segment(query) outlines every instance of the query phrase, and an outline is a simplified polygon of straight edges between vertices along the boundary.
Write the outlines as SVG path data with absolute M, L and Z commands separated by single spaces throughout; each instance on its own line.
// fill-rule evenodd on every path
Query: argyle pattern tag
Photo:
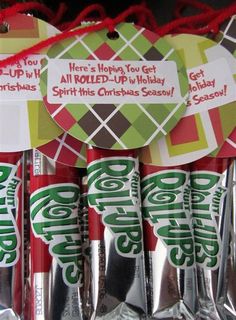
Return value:
M 86 168 L 86 144 L 79 141 L 67 133 L 63 133 L 62 135 L 46 144 L 36 149 L 42 153 L 53 160 L 61 163 L 65 165 L 81 168 Z
M 141 104 L 137 103 L 127 104 L 90 104 L 80 101 L 76 104 L 50 104 L 47 99 L 47 63 L 46 61 L 41 71 L 41 89 L 46 107 L 54 120 L 62 129 L 83 142 L 96 146 L 109 149 L 130 149 L 144 146 L 149 144 L 155 137 L 160 138 L 168 133 L 177 123 L 186 109 L 185 102 L 188 95 L 188 84 L 186 72 L 182 60 L 172 47 L 164 40 L 154 33 L 143 28 L 130 24 L 119 24 L 116 29 L 119 34 L 119 38 L 113 41 L 107 37 L 107 30 L 102 30 L 95 33 L 90 33 L 80 37 L 76 37 L 59 43 L 52 47 L 48 52 L 48 59 L 58 58 L 65 59 L 110 60 L 129 60 L 144 61 L 148 60 L 155 61 L 175 61 L 177 66 L 182 99 L 179 103 L 151 104 Z

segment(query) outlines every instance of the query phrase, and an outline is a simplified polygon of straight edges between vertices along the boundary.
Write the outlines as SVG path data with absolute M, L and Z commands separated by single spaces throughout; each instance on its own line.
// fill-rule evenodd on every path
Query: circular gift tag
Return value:
M 236 123 L 236 87 L 234 77 L 236 74 L 236 68 L 235 60 L 227 50 L 213 41 L 203 37 L 194 35 L 181 34 L 176 36 L 166 36 L 165 38 L 179 53 L 182 57 L 188 70 L 189 84 L 189 90 L 190 94 L 186 112 L 183 117 L 172 131 L 165 137 L 159 140 L 155 139 L 150 145 L 141 149 L 141 162 L 163 166 L 167 166 L 178 165 L 191 162 L 207 155 L 221 145 L 232 131 Z
M 234 73 L 236 73 L 236 67 L 235 69 L 236 59 L 236 16 L 233 16 L 230 20 L 223 24 L 219 33 L 216 37 L 216 41 L 222 46 L 226 48 L 229 52 L 230 51 L 234 58 L 235 59 L 233 65 L 234 63 Z M 210 156 L 226 158 L 229 157 L 236 157 L 236 127 L 221 147 L 216 149 Z
M 48 58 L 41 71 L 41 89 L 46 107 L 57 124 L 74 137 L 88 144 L 108 149 L 129 149 L 148 145 L 156 137 L 160 138 L 168 133 L 176 124 L 186 109 L 185 101 L 188 95 L 188 85 L 186 73 L 182 60 L 172 47 L 163 39 L 152 32 L 134 25 L 122 23 L 115 28 L 119 34 L 119 39 L 110 39 L 107 35 L 107 30 L 87 34 L 81 37 L 76 37 L 62 42 L 51 47 L 47 54 Z
M 67 133 L 63 133 L 63 134 L 46 144 L 36 149 L 45 155 L 55 161 L 61 163 L 65 165 L 81 168 L 86 168 L 86 144 L 85 144 L 71 136 Z
M 42 50 L 39 55 L 33 55 L 19 61 L 15 64 L 0 70 L 0 110 L 1 114 L 0 123 L 1 132 L 0 137 L 0 152 L 22 151 L 39 146 L 53 139 L 62 133 L 62 129 L 55 124 L 44 107 L 39 87 L 39 79 L 41 64 L 41 60 L 45 54 Z M 33 45 L 59 32 L 58 30 L 47 23 L 31 16 L 18 14 L 5 19 L 9 29 L 7 33 L 0 33 L 0 58 L 2 59 L 10 55 L 18 52 L 25 48 Z

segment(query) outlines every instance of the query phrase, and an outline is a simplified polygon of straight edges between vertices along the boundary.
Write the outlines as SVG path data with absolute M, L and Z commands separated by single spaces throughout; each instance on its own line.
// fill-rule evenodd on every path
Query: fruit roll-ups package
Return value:
M 83 275 L 84 275 L 83 279 L 82 298 L 82 302 L 84 317 L 86 319 L 90 319 L 92 310 L 92 306 L 91 283 L 91 276 L 90 267 L 91 263 L 90 254 L 90 243 L 89 236 L 88 217 L 87 188 L 87 175 L 83 171 L 81 172 L 80 187 L 81 193 L 79 210 L 79 214 L 81 230 L 82 247 L 83 265 Z
M 24 234 L 23 230 L 24 222 L 23 212 L 24 200 L 22 183 L 23 185 L 24 169 L 24 156 L 22 152 L 18 152 L 14 153 L 0 153 L 0 319 L 21 319 L 23 311 L 24 287 Z
M 77 320 L 82 319 L 82 313 L 80 291 L 82 284 L 83 271 L 82 258 L 82 247 L 79 223 L 79 201 L 80 195 L 78 171 L 77 169 L 59 164 L 42 155 L 39 151 L 33 150 L 32 163 L 30 174 L 30 209 L 31 231 L 31 320 Z
M 176 167 L 162 167 L 142 164 L 141 169 L 141 183 L 142 209 L 144 229 L 145 250 L 147 277 L 147 288 L 149 304 L 149 313 L 151 319 L 194 319 L 194 315 L 197 309 L 196 275 L 194 249 L 191 210 L 190 172 L 188 165 L 184 165 Z
M 220 291 L 218 295 L 218 299 L 220 307 L 221 314 L 227 316 L 226 320 L 232 320 L 236 318 L 236 259 L 236 209 L 236 163 L 235 159 L 231 165 L 231 168 L 233 165 L 233 169 L 229 170 L 229 188 L 230 193 L 229 200 L 226 204 L 231 213 L 226 221 L 224 225 L 224 240 L 223 244 L 222 253 L 224 256 L 222 260 L 221 274 Z
M 130 150 L 120 151 L 114 151 L 95 148 L 90 148 L 87 153 L 88 165 L 87 169 L 88 177 L 88 199 L 89 221 L 89 235 L 91 242 L 92 297 L 93 311 L 91 319 L 102 319 L 106 320 L 113 319 L 140 319 L 147 314 L 145 283 L 144 257 L 140 194 L 140 184 L 139 163 L 135 151 Z
M 229 247 L 230 240 L 232 207 L 233 166 L 233 162 L 231 159 L 209 158 L 205 157 L 191 164 L 191 195 L 193 222 L 195 253 L 197 272 L 198 289 L 199 311 L 197 315 L 197 319 L 208 319 L 212 320 L 231 319 L 226 317 L 224 301 L 228 281 L 227 270 L 230 260 L 230 251 L 235 249 Z

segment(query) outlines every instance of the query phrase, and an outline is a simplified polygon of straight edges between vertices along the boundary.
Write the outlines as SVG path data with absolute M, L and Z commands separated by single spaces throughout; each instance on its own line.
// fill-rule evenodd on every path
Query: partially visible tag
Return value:
M 41 62 L 45 55 L 32 55 L 21 60 L 16 63 L 5 68 L 0 70 L 0 98 L 2 102 L 15 101 L 42 100 L 42 96 L 40 91 L 39 84 Z M 0 54 L 0 60 L 10 56 L 5 54 Z
M 208 110 L 224 105 L 228 103 L 236 101 L 236 89 L 235 82 L 233 78 L 232 73 L 227 62 L 225 58 L 220 58 L 218 59 L 203 65 L 201 65 L 191 69 L 188 69 L 189 87 L 190 94 L 188 101 L 188 106 L 192 107 L 187 110 L 188 115 L 197 113 L 200 105 L 202 109 Z
M 21 151 L 37 147 L 50 141 L 62 133 L 62 130 L 54 123 L 44 107 L 42 100 L 42 96 L 39 89 L 39 78 L 42 58 L 44 58 L 45 50 L 36 54 L 29 56 L 5 68 L 0 69 L 0 114 L 1 112 L 0 123 L 1 132 L 0 139 L 0 152 L 8 152 Z M 9 26 L 8 32 L 4 33 L 0 33 L 0 60 L 38 43 L 59 32 L 56 28 L 41 20 L 28 15 L 17 14 L 10 17 L 6 17 L 6 22 Z
M 236 70 L 232 65 L 232 56 L 227 50 L 213 41 L 204 37 L 187 34 L 180 34 L 175 36 L 166 36 L 165 39 L 184 57 L 185 66 L 188 70 L 189 84 L 189 98 L 186 112 L 176 126 L 167 136 L 158 140 L 156 139 L 148 146 L 142 149 L 140 157 L 143 163 L 159 165 L 160 166 L 174 166 L 192 162 L 205 156 L 214 150 L 224 142 L 235 127 L 236 123 L 236 86 L 235 82 Z

